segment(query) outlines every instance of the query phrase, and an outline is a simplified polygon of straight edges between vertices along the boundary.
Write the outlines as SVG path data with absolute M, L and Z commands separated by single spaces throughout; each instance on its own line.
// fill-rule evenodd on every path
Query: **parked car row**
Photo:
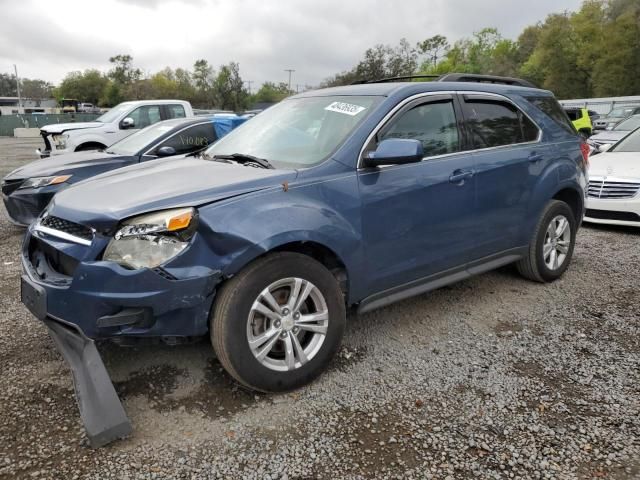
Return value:
M 363 313 L 513 262 L 524 277 L 537 282 L 551 282 L 563 275 L 571 261 L 577 232 L 586 209 L 589 148 L 552 94 L 517 79 L 450 73 L 433 82 L 380 81 L 300 93 L 268 109 L 222 137 L 195 155 L 178 160 L 168 154 L 178 153 L 180 132 L 209 126 L 194 120 L 172 120 L 147 128 L 98 154 L 73 154 L 60 166 L 55 159 L 39 160 L 10 175 L 4 185 L 38 179 L 28 186 L 34 196 L 55 193 L 56 185 L 73 184 L 58 191 L 28 229 L 23 243 L 22 302 L 58 336 L 61 349 L 79 345 L 77 355 L 67 355 L 76 373 L 86 371 L 86 355 L 100 359 L 92 339 L 109 339 L 126 345 L 153 338 L 173 344 L 209 335 L 218 359 L 229 374 L 246 387 L 261 391 L 287 391 L 313 381 L 326 367 L 341 345 L 348 307 Z M 77 388 L 85 391 L 84 402 L 95 391 L 116 393 L 107 378 L 94 372 L 80 377 Z M 127 422 L 118 403 L 101 425 L 113 435 L 123 434 Z M 99 122 L 120 128 L 144 104 L 124 106 Z M 77 145 L 87 128 L 69 131 L 66 146 Z M 158 105 L 154 119 L 166 116 L 167 105 Z M 6 194 L 10 204 L 18 188 Z
M 166 119 L 194 117 L 190 102 L 175 100 L 158 100 L 156 101 L 135 101 L 121 103 L 93 121 L 47 125 L 41 128 L 40 132 L 44 140 L 45 148 L 36 152 L 41 158 L 80 151 L 103 149 L 128 136 L 137 130 Z
M 96 175 L 134 164 L 170 157 L 175 161 L 188 155 L 194 155 L 202 151 L 247 119 L 237 116 L 222 115 L 222 116 L 171 119 L 159 122 L 142 129 L 104 149 L 75 152 L 35 161 L 15 170 L 5 177 L 2 183 L 3 200 L 10 220 L 17 224 L 27 226 L 35 220 L 49 203 L 55 194 L 64 188 Z

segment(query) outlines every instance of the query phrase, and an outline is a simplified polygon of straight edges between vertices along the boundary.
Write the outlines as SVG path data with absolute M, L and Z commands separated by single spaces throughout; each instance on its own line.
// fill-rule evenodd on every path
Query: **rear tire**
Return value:
M 227 372 L 239 382 L 251 389 L 268 392 L 290 391 L 309 383 L 323 372 L 339 348 L 344 332 L 346 321 L 345 302 L 338 281 L 322 264 L 307 256 L 295 253 L 276 253 L 267 256 L 252 263 L 222 286 L 218 293 L 212 313 L 210 333 L 213 346 L 218 359 Z
M 534 231 L 526 256 L 516 263 L 520 274 L 527 279 L 539 282 L 551 282 L 559 278 L 566 271 L 572 258 L 577 230 L 577 224 L 572 209 L 564 202 L 557 200 L 551 200 L 546 206 Z

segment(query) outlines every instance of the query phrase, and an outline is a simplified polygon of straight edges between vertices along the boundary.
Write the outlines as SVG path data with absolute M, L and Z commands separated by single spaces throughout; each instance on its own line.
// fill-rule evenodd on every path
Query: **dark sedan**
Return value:
M 225 115 L 211 117 L 169 120 L 152 125 L 114 144 L 105 151 L 89 151 L 72 153 L 35 161 L 15 170 L 5 177 L 2 183 L 2 196 L 10 220 L 19 225 L 28 225 L 38 216 L 56 193 L 70 185 L 105 172 L 134 164 L 171 156 L 179 158 L 198 153 L 247 119 L 243 117 Z

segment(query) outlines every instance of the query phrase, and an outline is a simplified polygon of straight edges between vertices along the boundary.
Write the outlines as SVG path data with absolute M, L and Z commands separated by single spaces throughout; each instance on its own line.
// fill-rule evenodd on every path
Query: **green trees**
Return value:
M 218 75 L 205 59 L 200 59 L 195 62 L 192 71 L 180 68 L 174 69 L 167 67 L 149 76 L 145 77 L 140 69 L 134 66 L 133 59 L 130 55 L 117 55 L 110 58 L 112 69 L 105 74 L 95 70 L 87 70 L 83 72 L 70 72 L 54 91 L 57 98 L 72 98 L 93 103 L 97 105 L 111 107 L 125 100 L 164 99 L 183 99 L 191 102 L 197 108 L 218 108 L 232 110 L 241 110 L 247 108 L 251 100 L 240 75 L 239 65 L 234 62 L 221 66 Z M 0 77 L 0 87 L 11 93 L 11 76 L 4 75 Z
M 516 41 L 503 38 L 495 28 L 486 28 L 451 44 L 443 35 L 434 35 L 420 42 L 413 48 L 403 39 L 398 47 L 378 45 L 365 51 L 363 59 L 352 69 L 326 79 L 321 86 L 344 85 L 362 78 L 373 79 L 388 76 L 414 74 L 440 74 L 453 72 L 487 74 L 523 77 L 544 88 L 550 89 L 560 98 L 575 98 L 628 95 L 640 95 L 640 0 L 585 0 L 578 11 L 551 14 L 542 22 L 525 28 Z
M 54 91 L 55 97 L 59 100 L 63 98 L 71 98 L 79 100 L 83 102 L 89 102 L 95 105 L 99 104 L 110 81 L 107 77 L 97 70 L 90 69 L 83 72 L 78 71 L 67 74 L 59 86 Z

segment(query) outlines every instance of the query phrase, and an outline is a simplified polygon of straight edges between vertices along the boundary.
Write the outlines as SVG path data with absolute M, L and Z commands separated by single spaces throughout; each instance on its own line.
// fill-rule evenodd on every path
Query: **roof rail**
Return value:
M 437 80 L 442 76 L 435 74 L 424 74 L 422 75 L 411 75 L 390 77 L 380 78 L 382 79 L 368 80 L 364 79 L 355 81 L 351 85 L 363 84 L 392 82 L 401 80 L 424 79 L 428 79 Z
M 437 81 L 442 82 L 467 82 L 490 83 L 504 84 L 509 85 L 533 88 L 539 88 L 527 80 L 510 77 L 461 73 L 449 73 L 439 77 Z
M 380 83 L 418 79 L 428 79 L 440 82 L 470 82 L 487 83 L 502 84 L 533 88 L 539 88 L 527 80 L 509 77 L 462 73 L 450 73 L 441 75 L 430 74 L 389 77 L 373 80 L 368 80 L 364 79 L 353 82 L 352 85 L 361 84 Z

